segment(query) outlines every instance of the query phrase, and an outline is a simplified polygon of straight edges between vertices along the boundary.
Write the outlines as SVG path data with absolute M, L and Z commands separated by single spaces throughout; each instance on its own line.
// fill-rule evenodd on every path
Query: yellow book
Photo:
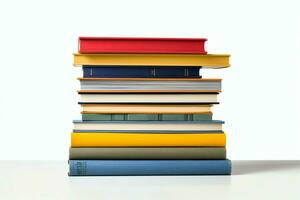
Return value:
M 72 132 L 71 135 L 71 147 L 92 147 L 115 146 L 215 146 L 225 146 L 226 142 L 225 134 L 217 133 L 191 133 L 184 134 L 174 133 L 163 134 L 157 133 L 96 133 L 92 132 L 86 133 L 76 133 Z
M 143 66 L 199 66 L 211 68 L 224 68 L 230 66 L 229 59 L 230 55 L 224 54 L 209 54 L 205 55 L 197 54 L 86 54 L 74 53 L 74 60 L 73 64 L 76 66 L 87 65 L 111 65 L 126 66 L 130 65 Z

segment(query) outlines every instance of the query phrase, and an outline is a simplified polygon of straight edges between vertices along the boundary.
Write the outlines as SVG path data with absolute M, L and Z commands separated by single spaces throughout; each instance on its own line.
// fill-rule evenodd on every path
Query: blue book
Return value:
M 98 66 L 100 67 L 95 66 L 91 66 L 83 65 L 83 77 L 86 78 L 201 78 L 200 73 L 200 67 L 194 67 L 190 66 L 186 67 L 180 66 L 157 66 L 153 67 L 149 66 Z
M 108 176 L 119 175 L 117 176 L 126 175 L 231 175 L 231 164 L 230 160 L 69 160 L 69 168 L 70 166 L 69 176 Z

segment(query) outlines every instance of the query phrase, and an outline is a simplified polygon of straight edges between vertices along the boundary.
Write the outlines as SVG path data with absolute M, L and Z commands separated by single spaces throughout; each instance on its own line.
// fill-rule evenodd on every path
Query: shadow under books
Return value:
M 296 169 L 296 168 L 300 169 L 300 160 L 268 160 L 270 161 L 264 160 L 260 161 L 256 160 L 250 160 L 248 161 L 237 161 L 233 162 L 232 167 L 232 175 L 244 175 L 248 174 L 266 172 L 287 170 L 291 169 Z

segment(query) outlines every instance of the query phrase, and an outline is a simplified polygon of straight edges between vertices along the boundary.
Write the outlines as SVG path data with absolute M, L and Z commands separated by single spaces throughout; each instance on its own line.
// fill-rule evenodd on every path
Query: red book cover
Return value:
M 203 38 L 139 38 L 117 37 L 79 37 L 79 42 L 78 47 L 80 53 L 173 53 L 196 54 L 208 54 L 205 50 L 205 43 L 207 39 Z

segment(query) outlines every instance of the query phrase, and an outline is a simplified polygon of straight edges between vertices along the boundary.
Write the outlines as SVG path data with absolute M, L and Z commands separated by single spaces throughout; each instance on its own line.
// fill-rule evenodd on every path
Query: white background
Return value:
M 223 77 L 223 92 L 218 100 L 222 103 L 215 108 L 215 119 L 225 120 L 226 124 L 224 128 L 227 134 L 228 157 L 232 159 L 300 159 L 300 137 L 299 132 L 300 116 L 299 112 L 300 96 L 300 68 L 299 64 L 300 42 L 300 11 L 300 4 L 298 0 L 270 1 L 257 0 L 247 1 L 230 0 L 224 1 L 201 0 L 168 1 L 158 0 L 144 1 L 140 0 L 106 1 L 64 1 L 60 0 L 44 1 L 0 1 L 0 48 L 1 72 L 0 85 L 1 89 L 0 104 L 0 159 L 66 160 L 68 156 L 69 139 L 72 126 L 71 119 L 80 118 L 76 92 L 79 85 L 75 78 L 81 75 L 81 69 L 72 67 L 72 53 L 77 50 L 77 36 L 119 36 L 162 37 L 208 37 L 207 50 L 211 53 L 230 53 L 232 67 L 228 69 L 202 71 L 204 77 Z

